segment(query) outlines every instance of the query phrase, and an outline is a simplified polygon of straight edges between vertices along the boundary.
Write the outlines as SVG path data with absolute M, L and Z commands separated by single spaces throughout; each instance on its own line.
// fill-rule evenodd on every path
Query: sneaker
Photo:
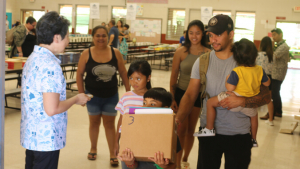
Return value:
M 253 147 L 258 147 L 258 144 L 256 140 L 254 139 L 252 139 Z
M 264 116 L 260 117 L 261 120 L 268 120 L 269 118 L 269 113 L 268 113 Z
M 271 121 L 267 120 L 266 122 L 265 120 L 265 123 L 271 126 L 275 126 L 274 125 L 273 121 Z
M 190 164 L 187 162 L 181 162 L 181 169 L 190 169 Z
M 215 136 L 215 130 L 214 129 L 210 130 L 206 128 L 205 128 L 201 130 L 200 131 L 193 134 L 193 136 L 198 137 L 204 137 L 211 136 Z

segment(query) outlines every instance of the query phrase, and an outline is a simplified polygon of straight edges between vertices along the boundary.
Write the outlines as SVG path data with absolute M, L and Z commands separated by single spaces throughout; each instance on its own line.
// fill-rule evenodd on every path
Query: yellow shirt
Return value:
M 242 96 L 247 97 L 252 97 L 258 94 L 259 94 L 260 90 L 261 83 L 263 76 L 263 70 L 261 66 L 255 65 L 257 66 L 251 67 L 239 66 L 233 69 L 233 70 L 238 76 L 239 80 L 237 84 L 236 88 L 237 89 L 233 90 Z

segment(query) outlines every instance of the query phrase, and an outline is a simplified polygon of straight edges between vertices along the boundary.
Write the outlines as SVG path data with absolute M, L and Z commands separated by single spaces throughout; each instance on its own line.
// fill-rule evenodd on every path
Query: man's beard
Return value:
M 219 52 L 224 50 L 222 46 L 220 44 L 221 48 L 218 50 L 217 51 L 214 47 L 213 49 L 216 51 L 214 52 Z
M 223 51 L 223 50 L 222 46 L 219 50 L 215 50 L 214 48 L 215 52 L 219 52 Z

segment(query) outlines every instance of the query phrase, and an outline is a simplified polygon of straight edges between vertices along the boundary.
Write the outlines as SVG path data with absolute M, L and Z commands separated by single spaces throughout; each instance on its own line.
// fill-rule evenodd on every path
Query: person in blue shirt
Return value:
M 179 46 L 178 48 L 182 46 L 183 46 L 183 45 L 185 42 L 186 34 L 186 30 L 184 30 L 183 35 L 184 36 L 180 37 Z
M 114 47 L 114 48 L 118 48 L 118 43 L 119 31 L 117 27 L 115 25 L 115 20 L 111 20 L 109 23 L 109 25 L 110 29 L 108 34 L 109 36 L 109 41 L 108 45 Z
M 29 57 L 23 68 L 22 78 L 21 99 L 21 112 L 20 137 L 20 143 L 26 150 L 25 169 L 39 168 L 46 169 L 57 169 L 60 150 L 66 146 L 67 117 L 67 111 L 73 104 L 84 105 L 91 99 L 83 93 L 77 95 L 69 99 L 66 99 L 66 82 L 60 65 L 60 61 L 54 54 L 62 53 L 69 42 L 69 35 L 68 30 L 70 22 L 56 12 L 52 11 L 47 13 L 41 17 L 37 24 L 36 33 L 39 45 L 34 46 L 33 52 Z

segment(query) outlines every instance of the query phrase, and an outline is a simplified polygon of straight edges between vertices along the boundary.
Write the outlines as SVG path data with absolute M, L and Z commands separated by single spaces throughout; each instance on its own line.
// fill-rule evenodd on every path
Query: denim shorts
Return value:
M 116 116 L 117 114 L 117 110 L 116 112 L 115 108 L 119 100 L 119 96 L 117 92 L 114 96 L 107 98 L 103 98 L 94 96 L 90 101 L 88 101 L 86 105 L 87 105 L 88 113 L 90 115 L 101 115 L 112 116 Z M 90 93 L 86 90 L 85 93 L 88 94 Z

